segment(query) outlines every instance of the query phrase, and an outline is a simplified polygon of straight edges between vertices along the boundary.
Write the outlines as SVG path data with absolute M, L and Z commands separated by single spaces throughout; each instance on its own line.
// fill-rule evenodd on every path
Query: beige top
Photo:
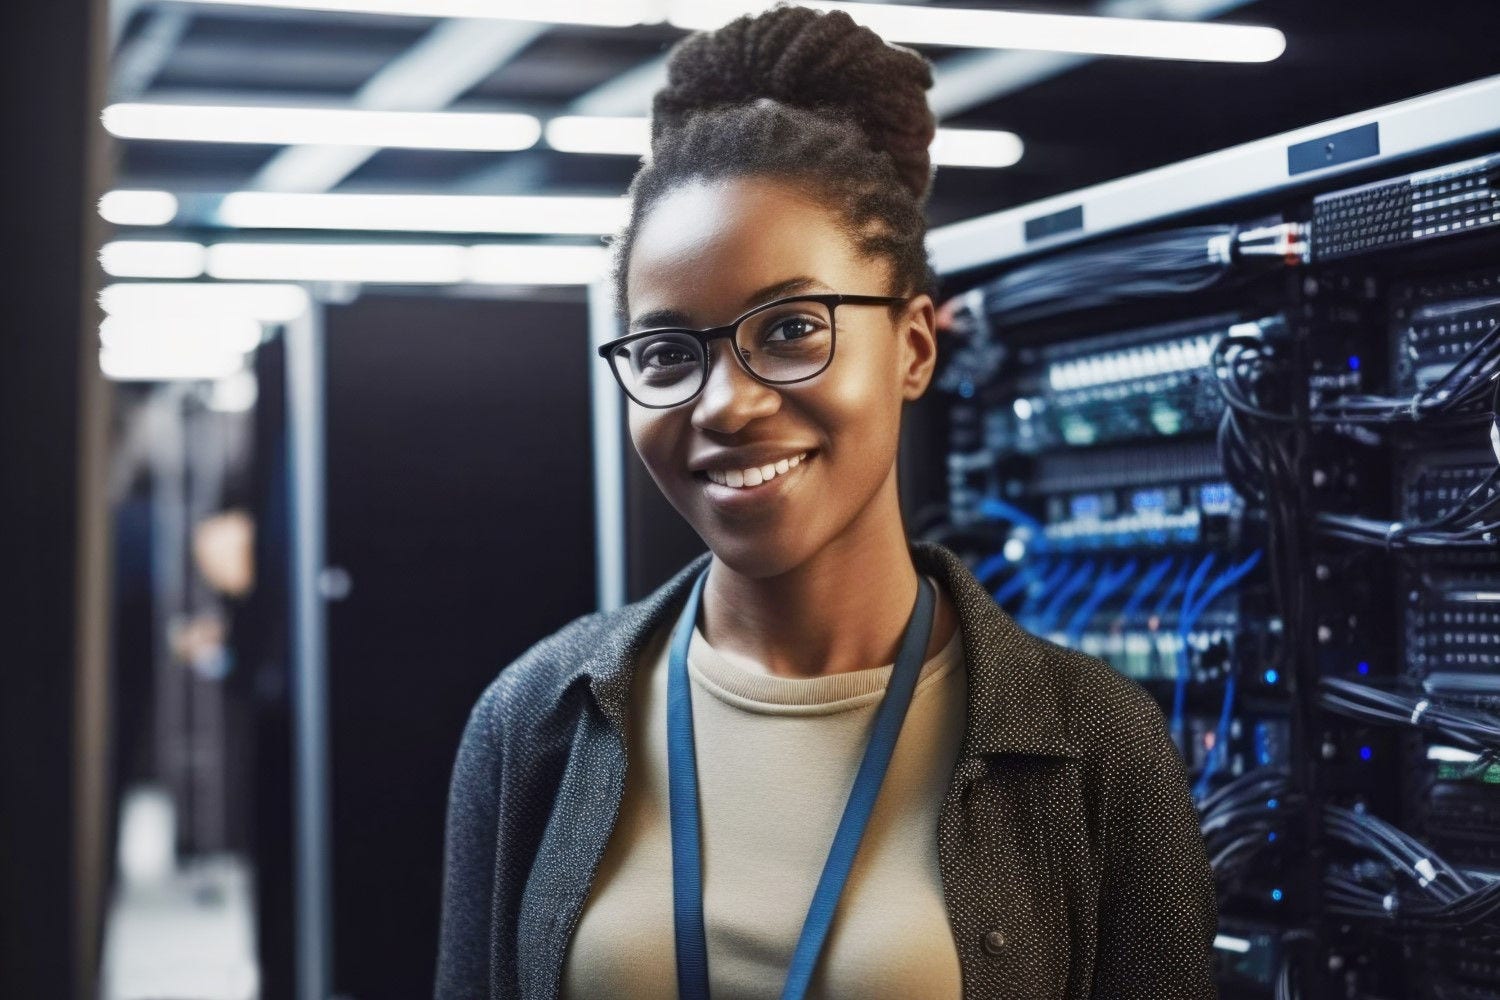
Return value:
M 894 664 L 807 679 L 772 676 L 762 666 L 716 652 L 695 627 L 688 654 L 699 781 L 704 903 L 712 1000 L 777 1000 L 802 926 Z M 875 1000 L 960 998 L 961 972 L 942 893 L 937 853 L 937 816 L 957 755 L 965 721 L 966 683 L 961 636 L 957 629 L 948 644 L 923 666 L 888 769 L 808 991 L 808 997 Z M 626 786 L 616 823 L 567 953 L 561 995 L 568 999 L 666 1000 L 676 995 L 666 729 L 670 621 L 643 648 L 631 695 Z

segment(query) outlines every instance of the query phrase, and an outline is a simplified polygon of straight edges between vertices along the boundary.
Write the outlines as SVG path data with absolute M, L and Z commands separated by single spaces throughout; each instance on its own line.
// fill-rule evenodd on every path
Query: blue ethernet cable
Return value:
M 1070 618 L 1064 630 L 1068 646 L 1076 648 L 1080 640 L 1084 629 L 1093 617 L 1100 604 L 1129 580 L 1136 572 L 1138 561 L 1133 557 L 1116 571 L 1110 571 L 1107 565 L 1101 572 L 1091 593 Z
M 1008 521 L 1031 528 L 1038 539 L 1043 538 L 1043 525 L 1034 516 L 1006 501 L 992 497 L 984 497 L 979 504 L 979 511 L 981 515 L 995 519 Z
M 1235 692 L 1235 676 L 1231 665 L 1226 683 L 1216 735 L 1215 746 L 1206 761 L 1195 789 L 1195 794 L 1200 795 L 1206 791 L 1208 780 L 1217 768 L 1220 760 L 1226 754 Z M 1194 605 L 1191 617 L 1195 621 L 1225 589 L 1242 579 L 1260 560 L 1263 551 L 1257 548 L 1241 562 L 1228 569 L 1216 579 Z
M 1046 574 L 1050 567 L 1050 560 L 1043 559 L 1033 563 L 1029 562 L 1023 563 L 1017 573 L 993 594 L 996 603 L 1003 605 L 1018 593 L 1033 580 Z
M 1095 573 L 1095 560 L 1089 558 L 1079 568 L 1054 594 L 1038 617 L 1034 632 L 1044 636 L 1050 632 L 1064 604 L 1086 585 Z
M 1162 558 L 1148 570 L 1120 612 L 1121 620 L 1128 619 L 1138 608 L 1167 574 L 1175 561 L 1175 557 L 1169 555 Z
M 1024 601 L 1014 616 L 1017 622 L 1029 617 L 1035 604 L 1043 595 L 1053 592 L 1072 571 L 1074 565 L 1072 559 L 1062 559 L 1048 574 L 1043 580 L 1040 587 L 1029 590 Z
M 1013 562 L 1002 551 L 984 560 L 974 571 L 974 575 L 979 582 L 988 586 L 990 579 Z
M 1174 696 L 1170 727 L 1172 736 L 1186 755 L 1183 726 L 1186 687 L 1190 670 L 1190 664 L 1187 652 L 1187 638 L 1191 625 L 1194 596 L 1214 561 L 1215 555 L 1210 551 L 1201 560 L 1189 580 L 1184 592 L 1176 630 L 1179 643 L 1177 669 L 1175 673 Z

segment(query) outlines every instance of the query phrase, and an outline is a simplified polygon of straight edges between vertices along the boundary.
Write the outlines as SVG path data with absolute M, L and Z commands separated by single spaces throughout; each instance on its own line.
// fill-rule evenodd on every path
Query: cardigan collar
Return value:
M 960 753 L 965 757 L 1012 753 L 1081 758 L 1083 752 L 1068 739 L 1063 702 L 1070 692 L 1059 690 L 1060 677 L 1048 668 L 1046 642 L 1026 631 L 998 604 L 955 552 L 939 543 L 915 539 L 908 544 L 917 570 L 943 581 L 957 609 L 968 676 L 967 723 Z M 587 675 L 594 696 L 606 716 L 623 733 L 631 679 L 638 654 L 654 631 L 680 610 L 696 577 L 710 562 L 713 554 L 706 552 L 692 560 L 652 593 L 606 617 L 604 628 L 591 652 L 573 666 L 568 682 Z

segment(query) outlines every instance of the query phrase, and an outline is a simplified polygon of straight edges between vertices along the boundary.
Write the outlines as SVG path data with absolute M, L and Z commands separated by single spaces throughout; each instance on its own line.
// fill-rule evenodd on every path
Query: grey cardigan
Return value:
M 999 606 L 956 554 L 938 543 L 915 541 L 909 545 L 917 569 L 944 582 L 958 611 L 968 678 L 967 724 L 936 829 L 944 897 L 960 961 L 965 1000 L 1037 998 L 1159 998 L 1169 1000 L 1215 997 L 1211 950 L 1218 923 L 1215 885 L 1181 760 L 1167 733 L 1161 711 L 1145 690 L 1101 661 L 1030 634 Z M 478 699 L 463 730 L 449 789 L 435 997 L 439 1000 L 558 997 L 566 951 L 614 823 L 624 787 L 626 706 L 636 654 L 650 635 L 679 610 L 711 554 L 703 553 L 646 598 L 615 610 L 584 615 L 534 645 L 497 675 Z

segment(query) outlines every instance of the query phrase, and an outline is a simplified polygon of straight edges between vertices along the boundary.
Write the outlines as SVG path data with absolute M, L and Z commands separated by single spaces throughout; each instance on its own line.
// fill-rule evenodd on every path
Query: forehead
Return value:
M 878 292 L 869 263 L 860 260 L 833 211 L 791 186 L 759 178 L 738 178 L 720 181 L 693 181 L 676 187 L 653 206 L 636 233 L 627 274 L 627 291 L 632 329 L 681 324 L 699 328 L 728 322 L 757 302 L 749 301 L 757 291 L 798 276 L 814 277 L 825 291 Z M 659 322 L 671 313 L 672 322 Z

